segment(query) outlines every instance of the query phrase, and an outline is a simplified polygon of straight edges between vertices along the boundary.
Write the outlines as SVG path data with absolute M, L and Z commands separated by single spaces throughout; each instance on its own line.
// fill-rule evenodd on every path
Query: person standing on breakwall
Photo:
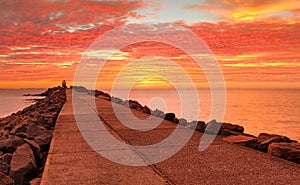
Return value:
M 64 79 L 62 82 L 62 86 L 63 88 L 67 88 L 66 81 Z

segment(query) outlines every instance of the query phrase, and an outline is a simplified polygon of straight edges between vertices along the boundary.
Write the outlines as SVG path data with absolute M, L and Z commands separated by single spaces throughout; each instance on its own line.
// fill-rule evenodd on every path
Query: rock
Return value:
M 178 123 L 178 124 L 182 126 L 186 126 L 187 124 L 187 120 L 183 118 L 179 118 Z
M 34 141 L 40 146 L 42 152 L 43 151 L 48 150 L 49 148 L 52 137 L 52 133 L 51 132 L 47 132 L 43 134 L 36 137 L 35 137 Z
M 40 160 L 40 155 L 41 149 L 40 147 L 34 140 L 24 139 L 25 143 L 27 143 L 31 148 L 34 154 L 36 160 L 37 162 L 39 158 Z
M 134 100 L 129 100 L 129 107 L 132 109 L 136 109 L 139 110 L 137 109 L 142 110 L 143 108 L 143 106 L 138 102 Z
M 33 152 L 28 144 L 24 143 L 21 147 L 20 145 L 14 153 L 11 161 L 11 165 L 9 175 L 11 177 L 15 180 L 16 184 L 24 184 L 28 183 L 28 180 L 32 178 L 35 173 L 37 169 L 37 167 L 35 159 Z
M 111 97 L 111 101 L 118 104 L 122 104 L 123 102 L 124 101 L 120 98 L 115 97 Z
M 26 118 L 17 125 L 10 131 L 10 134 L 15 135 L 17 133 L 22 132 L 26 132 L 28 124 L 30 123 L 29 121 L 30 119 L 28 118 Z
M 36 123 L 39 125 L 44 127 L 49 130 L 54 126 L 56 118 L 56 114 L 55 113 L 53 114 L 46 114 L 46 113 L 42 115 L 37 118 Z
M 175 117 L 176 117 L 174 113 L 166 113 L 165 118 L 164 119 L 169 121 L 174 122 Z
M 177 124 L 179 123 L 179 119 L 175 117 L 174 119 L 174 123 Z
M 221 133 L 220 134 L 224 136 L 236 135 L 240 135 L 244 133 L 242 133 L 238 132 L 226 129 L 221 129 Z
M 258 142 L 257 146 L 255 146 L 256 149 L 261 151 L 263 152 L 267 152 L 268 150 L 268 148 L 271 143 L 286 142 L 292 142 L 292 140 L 291 140 L 287 137 L 279 135 L 274 134 L 270 134 L 262 133 L 260 134 L 259 134 L 258 138 Z
M 275 138 L 271 138 L 267 140 L 263 141 L 258 144 L 257 149 L 263 152 L 267 152 L 268 148 L 271 143 L 286 142 L 290 142 L 290 140 L 288 140 L 284 137 L 273 137 Z
M 0 162 L 4 162 L 8 164 L 9 165 L 11 161 L 12 155 L 13 154 L 7 153 L 0 156 Z
M 41 181 L 41 177 L 36 177 L 38 178 L 35 178 L 30 181 L 30 185 L 40 185 Z
M 243 135 L 234 135 L 230 136 L 223 138 L 223 140 L 229 142 L 229 143 L 238 144 L 245 146 L 251 146 L 253 142 L 254 143 L 257 142 L 257 138 L 253 137 L 251 137 Z
M 221 133 L 221 123 L 220 123 L 215 120 L 212 120 L 208 122 L 206 126 L 205 134 L 212 135 L 216 135 Z
M 41 164 L 45 164 L 47 159 L 48 153 L 48 151 L 45 151 L 41 152 L 39 156 L 40 160 L 40 162 Z M 39 169 L 40 172 L 44 172 L 43 171 L 43 166 Z M 42 170 L 40 170 L 41 168 Z
M 2 150 L 9 153 L 13 153 L 17 148 L 19 146 L 23 144 L 24 144 L 24 140 L 22 138 L 12 135 L 10 135 L 9 138 L 8 138 L 4 140 L 0 140 L 0 150 Z
M 3 140 L 8 138 L 9 136 L 9 131 L 7 130 L 0 130 L 0 140 Z
M 261 133 L 260 133 L 258 137 L 258 141 L 260 142 L 264 142 L 263 141 L 271 139 L 277 137 L 281 137 L 287 139 L 285 140 L 290 140 L 290 139 L 284 136 L 275 134 Z
M 85 87 L 81 86 L 70 86 L 70 88 L 75 90 L 79 92 L 88 92 L 88 91 Z
M 99 97 L 103 99 L 109 100 L 110 101 L 111 100 L 111 96 L 107 93 L 101 91 L 95 90 L 95 92 L 91 93 L 90 92 L 88 93 L 92 95 L 93 93 L 95 97 Z
M 30 139 L 34 139 L 37 136 L 42 135 L 47 132 L 50 132 L 47 129 L 41 126 L 37 125 L 33 123 L 29 124 L 31 125 L 28 125 L 26 133 L 28 134 Z
M 154 116 L 159 117 L 163 119 L 164 119 L 165 115 L 164 112 L 161 111 L 157 109 L 153 111 L 150 113 Z
M 8 120 L 8 124 L 5 125 L 4 130 L 9 130 L 10 131 L 11 130 L 22 120 L 20 116 L 10 116 L 10 119 Z
M 20 133 L 16 133 L 15 136 L 17 136 L 21 138 L 30 138 L 29 134 L 22 132 L 18 132 Z
M 206 128 L 206 125 L 204 121 L 192 121 L 191 124 L 190 128 L 198 131 L 204 133 Z
M 268 148 L 268 154 L 278 157 L 300 164 L 300 143 L 295 142 L 291 143 L 283 142 L 279 142 L 281 143 L 271 143 Z
M 1 172 L 0 173 L 0 184 L 3 185 L 14 185 L 15 183 L 13 179 L 5 174 Z
M 150 116 L 151 112 L 150 108 L 145 105 L 142 110 L 143 113 L 148 114 L 149 114 Z
M 128 100 L 124 100 L 122 103 L 123 106 L 128 107 L 129 107 L 129 101 Z
M 244 132 L 244 128 L 241 126 L 236 124 L 226 123 L 222 123 L 222 127 L 221 125 L 222 130 L 225 129 L 229 131 L 232 131 L 242 133 Z
M 0 162 L 0 172 L 7 174 L 8 174 L 10 166 L 6 163 L 4 162 Z

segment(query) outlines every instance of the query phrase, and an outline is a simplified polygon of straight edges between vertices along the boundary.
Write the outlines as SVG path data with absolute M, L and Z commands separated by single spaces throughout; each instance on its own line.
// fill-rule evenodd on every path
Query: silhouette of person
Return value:
M 62 82 L 62 86 L 63 88 L 67 88 L 66 81 L 64 79 Z

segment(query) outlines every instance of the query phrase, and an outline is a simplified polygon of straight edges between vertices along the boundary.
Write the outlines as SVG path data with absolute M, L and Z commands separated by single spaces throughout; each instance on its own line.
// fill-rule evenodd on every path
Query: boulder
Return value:
M 26 132 L 28 124 L 30 123 L 30 119 L 29 118 L 25 118 L 25 119 L 15 126 L 10 132 L 10 134 L 15 135 L 16 133 L 25 132 Z
M 252 136 L 252 135 L 242 133 L 230 130 L 226 129 L 221 129 L 221 133 L 220 134 L 224 136 L 237 135 L 242 135 L 240 134 Z
M 296 142 L 290 143 L 285 142 L 282 142 L 278 143 L 271 143 L 268 148 L 268 154 L 282 158 L 296 163 L 299 164 L 300 164 L 300 143 Z
M 142 110 L 143 108 L 143 106 L 138 102 L 133 100 L 129 100 L 129 107 L 132 109 Z
M 12 158 L 12 154 L 8 153 L 4 154 L 3 153 L 0 157 L 0 162 L 4 162 L 8 164 L 10 164 L 11 158 Z
M 41 181 L 41 177 L 36 177 L 38 178 L 35 178 L 30 181 L 30 185 L 40 185 Z
M 288 143 L 293 141 L 292 140 L 285 136 L 278 135 L 274 134 L 270 134 L 262 133 L 263 134 L 259 134 L 258 139 L 258 143 L 256 147 L 255 148 L 263 152 L 267 152 L 268 150 L 268 148 L 271 143 L 288 142 Z
M 20 116 L 9 116 L 9 120 L 7 120 L 8 122 L 9 123 L 5 125 L 4 130 L 9 130 L 9 131 L 13 129 L 20 121 L 21 120 L 22 120 Z
M 238 144 L 245 146 L 251 146 L 253 142 L 254 143 L 257 142 L 257 138 L 243 135 L 233 135 L 223 138 L 223 140 L 229 142 L 229 143 Z
M 35 159 L 34 154 L 29 145 L 25 143 L 17 148 L 12 157 L 10 168 L 9 176 L 13 178 L 15 180 L 16 184 L 24 184 L 28 183 L 28 180 L 32 178 L 35 173 L 37 169 L 37 167 Z
M 122 103 L 123 106 L 128 107 L 129 107 L 129 101 L 128 100 L 124 100 Z
M 3 185 L 14 185 L 15 183 L 13 179 L 5 174 L 1 172 L 0 173 L 0 184 Z
M 8 138 L 9 136 L 9 131 L 7 130 L 0 130 L 0 140 L 3 140 Z
M 118 104 L 122 104 L 123 102 L 124 101 L 120 98 L 116 97 L 111 97 L 111 101 Z
M 70 86 L 70 88 L 75 90 L 79 92 L 86 92 L 87 94 L 88 91 L 85 87 L 81 86 Z M 53 94 L 52 92 L 51 94 Z M 54 90 L 54 89 L 53 88 L 53 90 Z M 49 92 L 48 93 L 49 95 Z
M 33 123 L 29 124 L 31 125 L 28 125 L 26 133 L 29 135 L 29 139 L 33 139 L 37 136 L 42 135 L 47 132 L 50 132 L 47 129 L 42 126 L 37 125 Z
M 178 120 L 178 124 L 182 126 L 186 126 L 187 124 L 187 120 L 183 118 L 179 118 Z
M 40 149 L 40 147 L 34 140 L 24 139 L 25 143 L 27 143 L 31 148 L 34 154 L 36 161 L 40 158 L 41 147 Z
M 204 121 L 192 121 L 191 124 L 190 128 L 198 131 L 204 133 L 206 128 L 206 125 Z
M 2 150 L 9 153 L 13 153 L 17 148 L 19 146 L 23 144 L 24 144 L 24 140 L 22 138 L 12 135 L 10 135 L 9 138 L 8 138 L 4 140 L 0 140 L 0 150 Z
M 30 138 L 29 134 L 27 133 L 21 132 L 19 132 L 14 135 L 17 136 L 21 138 Z
M 261 133 L 258 135 L 258 141 L 261 142 L 274 138 L 276 138 L 280 137 L 285 139 L 291 141 L 288 137 L 280 135 L 275 134 Z
M 103 99 L 110 100 L 111 100 L 111 96 L 107 93 L 101 91 L 95 90 L 95 92 L 91 93 L 89 91 L 89 94 L 93 95 L 93 93 L 95 97 L 99 97 Z
M 216 121 L 217 120 L 212 120 L 208 122 L 206 126 L 205 134 L 212 135 L 216 135 L 221 133 L 221 123 Z
M 165 118 L 164 119 L 169 121 L 174 122 L 175 118 L 176 118 L 175 113 L 166 113 Z
M 164 112 L 157 109 L 153 111 L 150 113 L 154 116 L 159 117 L 163 119 L 164 119 L 165 115 Z
M 34 140 L 40 147 L 42 152 L 43 151 L 48 150 L 49 148 L 52 137 L 52 132 L 49 131 L 45 133 L 34 138 Z
M 179 120 L 176 116 L 174 119 L 174 123 L 177 124 L 179 123 Z
M 242 133 L 244 132 L 244 128 L 241 126 L 236 124 L 226 123 L 222 123 L 222 127 L 221 125 L 222 130 L 227 129 L 225 130 L 232 131 Z
M 36 122 L 37 124 L 42 126 L 49 130 L 50 129 L 54 126 L 56 117 L 56 113 L 55 115 L 47 113 L 45 113 L 43 114 L 37 118 Z
M 8 174 L 10 166 L 6 163 L 4 162 L 0 162 L 0 172 L 7 174 Z
M 150 108 L 145 105 L 142 110 L 143 113 L 147 114 L 151 114 L 151 112 Z

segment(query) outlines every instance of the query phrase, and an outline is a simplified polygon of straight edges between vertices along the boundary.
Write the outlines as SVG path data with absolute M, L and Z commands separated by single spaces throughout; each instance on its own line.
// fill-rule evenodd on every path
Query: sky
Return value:
M 110 88 L 116 78 L 120 75 L 127 79 L 136 79 L 138 75 L 145 76 L 135 84 L 141 88 L 163 88 L 171 86 L 164 76 L 150 75 L 154 72 L 161 71 L 167 73 L 172 80 L 180 82 L 179 86 L 185 87 L 184 82 L 174 67 L 166 64 L 164 58 L 173 61 L 180 66 L 193 81 L 196 87 L 206 87 L 208 83 L 202 69 L 197 66 L 191 57 L 199 57 L 202 53 L 185 53 L 180 49 L 165 43 L 153 42 L 132 43 L 128 46 L 121 48 L 109 48 L 91 52 L 87 49 L 100 37 L 121 26 L 133 24 L 135 25 L 142 24 L 168 25 L 168 29 L 176 28 L 171 25 L 179 25 L 191 31 L 207 45 L 216 59 L 224 76 L 225 83 L 228 88 L 300 88 L 300 1 L 292 0 L 249 0 L 245 1 L 237 0 L 188 0 L 184 1 L 168 0 L 157 1 L 147 0 L 80 0 L 32 0 L 28 1 L 12 0 L 0 0 L 0 88 L 50 87 L 60 85 L 61 81 L 65 79 L 69 86 L 73 84 L 74 76 L 83 57 L 91 55 L 102 58 L 113 54 L 112 58 L 107 58 L 107 62 L 98 75 L 97 88 Z M 134 62 L 140 62 L 139 67 L 127 68 Z M 161 40 L 169 36 L 161 33 Z M 127 73 L 119 73 L 128 68 Z M 177 38 L 185 39 L 184 35 Z

